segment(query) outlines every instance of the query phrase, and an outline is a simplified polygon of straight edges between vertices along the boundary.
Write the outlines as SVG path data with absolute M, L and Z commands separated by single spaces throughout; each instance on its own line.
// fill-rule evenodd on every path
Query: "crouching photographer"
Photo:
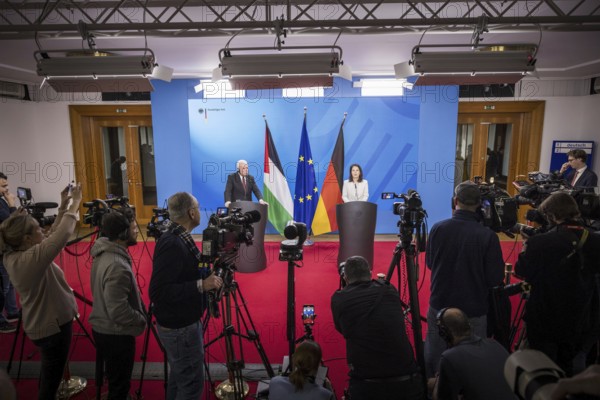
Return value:
M 371 269 L 364 257 L 354 256 L 347 259 L 344 268 L 344 278 L 347 284 L 344 288 L 335 292 L 331 299 L 331 306 L 335 327 L 344 337 L 346 341 L 347 362 L 350 368 L 350 376 L 349 399 L 354 400 L 380 399 L 399 400 L 419 400 L 424 398 L 423 382 L 410 344 L 408 340 L 402 307 L 398 291 L 388 281 L 371 279 Z
M 515 267 L 515 273 L 531 284 L 530 296 L 526 306 L 524 319 L 527 325 L 527 335 L 529 347 L 543 352 L 561 367 L 569 377 L 574 373 L 574 359 L 580 352 L 585 351 L 585 343 L 589 341 L 593 326 L 598 323 L 596 276 L 600 271 L 600 235 L 592 233 L 581 221 L 577 203 L 569 194 L 558 192 L 549 196 L 540 206 L 538 210 L 550 223 L 547 232 L 538 234 L 527 239 Z
M 81 197 L 81 186 L 77 185 L 70 193 L 68 186 L 61 193 L 61 202 L 58 215 L 47 237 L 43 232 L 38 221 L 32 216 L 23 212 L 14 213 L 0 225 L 0 251 L 4 256 L 4 264 L 15 288 L 20 295 L 23 317 L 22 321 L 25 332 L 41 351 L 41 368 L 38 398 L 53 399 L 56 395 L 67 359 L 72 335 L 72 322 L 77 314 L 77 305 L 72 291 L 67 282 L 61 269 L 53 261 L 65 246 L 70 236 L 74 231 Z

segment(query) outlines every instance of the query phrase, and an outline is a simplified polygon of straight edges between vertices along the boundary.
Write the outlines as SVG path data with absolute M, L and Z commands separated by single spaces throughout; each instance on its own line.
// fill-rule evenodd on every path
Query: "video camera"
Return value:
M 393 202 L 393 213 L 401 218 L 397 225 L 399 226 L 401 239 L 408 240 L 412 235 L 413 230 L 416 230 L 416 238 L 417 250 L 420 252 L 425 251 L 426 239 L 426 230 L 424 222 L 427 216 L 427 212 L 422 206 L 422 201 L 418 192 L 410 188 L 406 194 L 397 194 L 393 192 L 384 192 L 380 195 L 382 199 L 402 199 L 402 202 Z
M 513 186 L 517 189 L 519 193 L 516 197 L 519 204 L 527 204 L 537 208 L 547 197 L 556 192 L 562 192 L 571 195 L 575 200 L 578 206 L 581 216 L 586 220 L 600 220 L 600 197 L 592 191 L 588 189 L 574 189 L 555 173 L 546 174 L 537 171 L 528 173 L 528 177 L 529 181 L 524 180 L 520 180 L 513 182 Z
M 253 243 L 254 230 L 252 224 L 261 220 L 260 212 L 254 210 L 244 213 L 241 212 L 241 208 L 233 208 L 219 207 L 216 212 L 209 217 L 209 225 L 203 232 L 202 255 L 212 262 L 218 257 L 225 255 L 230 255 L 234 253 L 238 250 L 241 243 L 248 245 Z
M 169 211 L 165 208 L 153 208 L 153 215 L 150 221 L 147 226 L 147 235 L 156 239 L 160 238 L 161 235 L 169 229 L 170 220 L 169 217 Z
M 284 235 L 287 240 L 283 240 L 280 245 L 279 261 L 299 261 L 303 259 L 303 244 L 307 237 L 307 229 L 306 224 L 299 222 L 292 221 L 288 222 L 284 230 Z
M 96 199 L 92 201 L 83 203 L 83 206 L 87 208 L 87 210 L 83 217 L 83 223 L 88 224 L 93 227 L 100 227 L 101 225 L 102 217 L 111 209 L 129 208 L 128 197 L 120 197 L 118 198 L 114 198 L 102 200 L 103 199 Z
M 478 183 L 478 187 L 481 197 L 481 208 L 477 211 L 483 221 L 484 226 L 488 227 L 495 232 L 512 232 L 518 220 L 518 210 L 519 204 L 517 199 L 513 198 L 504 190 L 493 184 Z
M 58 208 L 58 204 L 54 202 L 45 202 L 35 203 L 32 199 L 31 188 L 17 187 L 17 197 L 19 198 L 21 205 L 32 217 L 38 221 L 41 228 L 51 226 L 54 222 L 57 215 L 45 216 L 46 209 Z

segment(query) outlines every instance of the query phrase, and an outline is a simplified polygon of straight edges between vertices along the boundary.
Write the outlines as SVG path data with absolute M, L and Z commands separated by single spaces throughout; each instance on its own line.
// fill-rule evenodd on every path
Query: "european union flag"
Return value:
M 302 129 L 295 188 L 294 203 L 294 220 L 298 222 L 303 222 L 310 229 L 315 211 L 319 198 L 318 188 L 316 183 L 313 159 L 306 126 L 306 113 L 305 115 Z

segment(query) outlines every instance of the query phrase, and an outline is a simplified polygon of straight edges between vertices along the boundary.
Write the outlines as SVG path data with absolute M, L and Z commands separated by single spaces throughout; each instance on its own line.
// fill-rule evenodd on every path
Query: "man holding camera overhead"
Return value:
M 425 346 L 425 359 L 428 378 L 432 378 L 437 372 L 441 354 L 446 348 L 446 343 L 439 336 L 435 318 L 441 309 L 448 307 L 461 308 L 468 317 L 474 334 L 480 337 L 487 337 L 488 294 L 490 289 L 502 283 L 504 271 L 504 264 L 499 239 L 496 233 L 481 224 L 477 211 L 481 204 L 481 196 L 478 186 L 470 181 L 464 181 L 456 187 L 453 202 L 455 210 L 451 218 L 437 223 L 431 229 L 427 243 L 426 254 L 426 265 L 431 271 L 431 289 L 430 304 L 427 316 L 427 330 Z
M 347 360 L 350 370 L 350 381 L 349 394 L 351 400 L 421 400 L 423 396 L 422 382 L 411 346 L 408 340 L 402 307 L 398 291 L 388 282 L 381 280 L 371 280 L 371 269 L 366 259 L 360 256 L 354 256 L 345 261 L 343 278 L 347 284 L 344 288 L 335 292 L 331 299 L 331 308 L 336 329 L 346 339 Z
M 199 399 L 202 393 L 204 380 L 204 350 L 201 317 L 206 305 L 205 293 L 211 290 L 220 288 L 223 284 L 222 279 L 202 268 L 202 256 L 191 235 L 191 231 L 200 224 L 199 204 L 195 197 L 186 192 L 179 192 L 168 198 L 168 208 L 171 222 L 168 230 L 160 236 L 155 248 L 149 292 L 157 325 L 158 334 L 167 354 L 170 370 L 166 400 Z

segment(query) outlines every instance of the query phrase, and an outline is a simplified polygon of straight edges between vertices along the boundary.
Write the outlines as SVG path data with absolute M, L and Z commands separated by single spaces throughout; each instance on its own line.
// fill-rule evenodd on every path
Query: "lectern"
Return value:
M 374 241 L 377 213 L 377 204 L 363 201 L 355 201 L 336 205 L 336 213 L 339 232 L 339 238 L 340 244 L 338 256 L 338 265 L 349 257 L 357 255 L 363 257 L 368 261 L 370 266 L 373 268 Z
M 260 271 L 266 268 L 266 255 L 264 247 L 264 238 L 268 214 L 267 206 L 257 203 L 249 201 L 235 201 L 230 204 L 230 208 L 241 208 L 241 212 L 244 213 L 255 210 L 260 212 L 261 217 L 259 221 L 252 224 L 254 230 L 253 243 L 250 247 L 243 243 L 241 244 L 238 252 L 239 257 L 236 263 L 237 271 L 244 273 L 251 273 Z

